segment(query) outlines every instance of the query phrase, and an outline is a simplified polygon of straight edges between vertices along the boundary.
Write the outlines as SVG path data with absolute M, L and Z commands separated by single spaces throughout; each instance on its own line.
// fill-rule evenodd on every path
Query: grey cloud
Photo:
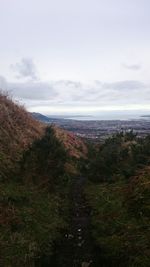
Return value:
M 22 99 L 29 100 L 40 100 L 42 101 L 47 100 L 51 100 L 57 96 L 57 92 L 55 90 L 50 84 L 42 82 L 27 82 L 23 83 L 8 83 L 8 87 L 9 89 L 15 97 Z
M 141 69 L 143 67 L 139 64 L 122 64 L 122 65 L 125 69 L 134 70 L 132 71 L 137 71 Z
M 0 76 L 0 90 L 5 90 L 6 92 L 7 88 L 7 82 L 5 78 L 6 77 Z
M 65 80 L 60 80 L 54 83 L 57 84 L 58 84 L 62 86 L 62 84 L 66 86 L 78 88 L 80 87 L 80 89 L 82 85 L 81 82 L 77 81 Z
M 36 81 L 20 82 L 15 83 L 11 82 L 9 82 L 2 76 L 0 76 L 0 90 L 7 92 L 13 97 L 21 100 L 26 102 L 27 101 L 31 100 L 36 101 L 48 101 L 46 100 L 52 101 L 52 100 L 57 98 L 58 94 L 57 92 L 51 83 L 45 82 Z
M 130 80 L 129 81 L 125 81 L 110 83 L 104 83 L 103 86 L 104 89 L 108 89 L 121 90 L 129 91 L 130 90 L 137 90 L 145 88 L 147 88 L 147 85 L 142 82 L 138 81 Z
M 10 66 L 12 70 L 16 72 L 17 74 L 17 78 L 30 78 L 32 80 L 37 80 L 38 78 L 37 70 L 35 65 L 32 59 L 30 58 L 22 58 L 20 62 L 15 64 L 13 64 Z
M 49 107 L 55 107 L 55 109 L 62 106 L 70 109 L 71 112 L 71 107 L 94 106 L 94 107 L 107 106 L 127 105 L 140 104 L 145 104 L 149 102 L 150 87 L 146 84 L 142 82 L 138 81 L 125 81 L 109 83 L 104 83 L 97 81 L 92 82 L 88 83 L 84 83 L 73 81 L 53 81 L 47 82 L 33 81 L 13 83 L 7 82 L 4 77 L 0 77 L 0 85 L 4 85 L 14 98 L 21 101 L 23 103 L 29 108 L 34 107 L 38 112 L 38 108 L 43 107 L 49 111 Z

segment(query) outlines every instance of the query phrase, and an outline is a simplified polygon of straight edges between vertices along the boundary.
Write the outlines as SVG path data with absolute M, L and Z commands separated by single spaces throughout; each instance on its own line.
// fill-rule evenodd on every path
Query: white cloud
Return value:
M 13 98 L 18 100 L 22 102 L 30 110 L 40 112 L 58 114 L 66 112 L 70 113 L 74 112 L 91 112 L 101 110 L 128 110 L 140 108 L 141 109 L 145 109 L 148 105 L 150 108 L 150 85 L 139 81 L 124 81 L 109 83 L 103 83 L 100 81 L 95 81 L 87 83 L 77 82 L 65 80 L 45 82 L 37 81 L 33 81 L 13 83 L 7 82 L 4 77 L 0 77 L 0 84 L 5 90 L 9 91 Z

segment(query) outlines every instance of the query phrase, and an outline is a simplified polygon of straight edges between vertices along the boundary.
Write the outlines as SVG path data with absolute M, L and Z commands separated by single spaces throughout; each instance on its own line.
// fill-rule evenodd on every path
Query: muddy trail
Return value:
M 73 181 L 70 199 L 72 208 L 71 207 L 70 222 L 70 227 L 68 232 L 64 234 L 64 239 L 58 252 L 55 256 L 55 263 L 48 266 L 67 267 L 91 267 L 95 266 L 94 261 L 92 254 L 93 254 L 92 240 L 90 232 L 90 210 L 86 202 L 84 194 L 84 190 L 86 182 L 86 177 L 75 177 L 74 181 Z

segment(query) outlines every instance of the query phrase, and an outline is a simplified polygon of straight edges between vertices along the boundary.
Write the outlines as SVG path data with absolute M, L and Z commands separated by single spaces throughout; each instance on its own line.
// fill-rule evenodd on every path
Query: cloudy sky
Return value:
M 47 114 L 59 114 L 68 113 L 79 114 L 117 110 L 150 110 L 150 32 L 149 28 L 150 22 L 150 0 L 144 0 L 44 0 L 0 0 L 0 88 L 9 91 L 14 98 L 21 101 L 31 111 L 41 112 Z

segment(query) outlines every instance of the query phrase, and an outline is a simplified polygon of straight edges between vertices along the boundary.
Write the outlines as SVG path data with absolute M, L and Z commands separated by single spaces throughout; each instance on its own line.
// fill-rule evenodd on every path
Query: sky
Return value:
M 13 98 L 20 101 L 30 111 L 40 112 L 44 114 L 89 114 L 107 111 L 122 111 L 142 110 L 140 111 L 150 110 L 150 32 L 149 28 L 150 22 L 150 0 L 144 0 L 44 0 L 0 0 L 0 88 L 5 91 L 9 92 Z

